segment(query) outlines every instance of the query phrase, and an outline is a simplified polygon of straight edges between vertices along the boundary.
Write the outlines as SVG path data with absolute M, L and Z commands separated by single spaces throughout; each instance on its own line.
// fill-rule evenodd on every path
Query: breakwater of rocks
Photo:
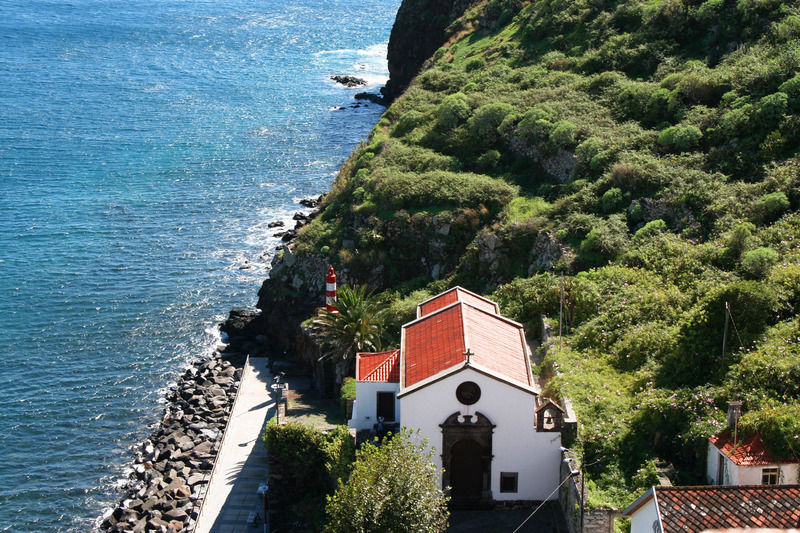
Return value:
M 132 469 L 120 503 L 102 517 L 99 529 L 106 532 L 146 532 L 191 531 L 199 510 L 237 391 L 242 372 L 244 357 L 216 357 L 196 362 L 185 371 L 176 385 L 168 392 L 165 413 L 156 430 L 137 448 Z

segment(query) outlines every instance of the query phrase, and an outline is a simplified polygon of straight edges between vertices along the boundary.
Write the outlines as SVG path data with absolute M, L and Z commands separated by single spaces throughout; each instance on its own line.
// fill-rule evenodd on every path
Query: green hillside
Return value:
M 541 313 L 558 320 L 560 284 L 564 273 L 565 334 L 561 348 L 550 346 L 546 367 L 560 371 L 550 382 L 548 394 L 569 396 L 580 419 L 579 443 L 589 462 L 593 504 L 626 505 L 638 489 L 651 483 L 654 463 L 673 463 L 683 483 L 703 481 L 706 438 L 723 426 L 728 399 L 745 400 L 743 431 L 760 431 L 777 453 L 800 455 L 800 247 L 800 176 L 800 8 L 797 3 L 768 0 L 553 0 L 549 1 L 494 0 L 476 3 L 446 29 L 448 40 L 386 112 L 369 139 L 348 160 L 323 204 L 323 213 L 302 231 L 294 248 L 299 261 L 317 255 L 331 261 L 346 281 L 369 283 L 393 304 L 392 333 L 424 296 L 456 283 L 498 300 L 504 313 L 538 332 Z M 730 311 L 727 341 L 723 352 L 727 301 Z

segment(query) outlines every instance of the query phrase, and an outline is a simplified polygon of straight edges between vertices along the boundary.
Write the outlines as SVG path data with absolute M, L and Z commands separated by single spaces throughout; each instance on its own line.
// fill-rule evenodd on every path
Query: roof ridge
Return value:
M 666 486 L 654 486 L 659 491 L 675 491 L 700 490 L 706 491 L 715 490 L 717 491 L 722 490 L 727 491 L 742 490 L 746 489 L 750 490 L 754 489 L 765 490 L 775 490 L 800 489 L 800 484 L 766 485 L 752 484 L 750 485 L 688 485 Z

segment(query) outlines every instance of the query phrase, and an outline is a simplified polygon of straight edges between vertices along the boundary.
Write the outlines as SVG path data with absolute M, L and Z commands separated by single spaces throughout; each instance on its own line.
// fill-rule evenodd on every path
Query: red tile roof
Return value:
M 800 526 L 800 485 L 784 485 L 782 486 L 741 486 L 655 487 L 657 501 L 664 533 L 687 533 L 700 532 L 707 529 L 743 527 L 750 528 L 795 528 Z
M 454 287 L 418 305 L 417 312 L 417 318 L 425 316 L 456 302 L 466 302 L 473 306 L 493 314 L 499 314 L 499 309 L 496 303 L 460 287 Z
M 528 371 L 527 352 L 522 326 L 485 309 L 485 303 L 480 309 L 468 303 L 459 301 L 446 307 L 433 311 L 404 326 L 403 354 L 401 363 L 404 367 L 404 387 L 408 387 L 448 369 L 463 366 L 466 361 L 465 351 L 470 350 L 470 362 L 504 378 L 528 386 L 532 385 Z
M 738 445 L 734 445 L 733 434 L 730 430 L 726 430 L 718 434 L 709 438 L 709 441 L 736 464 L 740 466 L 756 466 L 783 463 L 795 463 L 800 462 L 800 458 L 775 458 L 768 452 L 760 435 L 756 434 L 746 439 L 739 438 Z
M 357 377 L 357 381 L 383 382 L 399 382 L 400 378 L 400 349 L 395 350 L 373 353 L 360 352 L 356 354 Z

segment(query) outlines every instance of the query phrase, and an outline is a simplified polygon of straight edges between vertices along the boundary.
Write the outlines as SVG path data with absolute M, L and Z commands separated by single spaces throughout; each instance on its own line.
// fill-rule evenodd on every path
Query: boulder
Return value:
M 339 84 L 352 88 L 365 86 L 368 82 L 364 79 L 349 75 L 331 75 L 329 78 Z
M 185 510 L 179 508 L 175 508 L 163 514 L 163 518 L 168 519 L 171 521 L 176 520 L 176 521 L 185 522 L 189 517 Z

